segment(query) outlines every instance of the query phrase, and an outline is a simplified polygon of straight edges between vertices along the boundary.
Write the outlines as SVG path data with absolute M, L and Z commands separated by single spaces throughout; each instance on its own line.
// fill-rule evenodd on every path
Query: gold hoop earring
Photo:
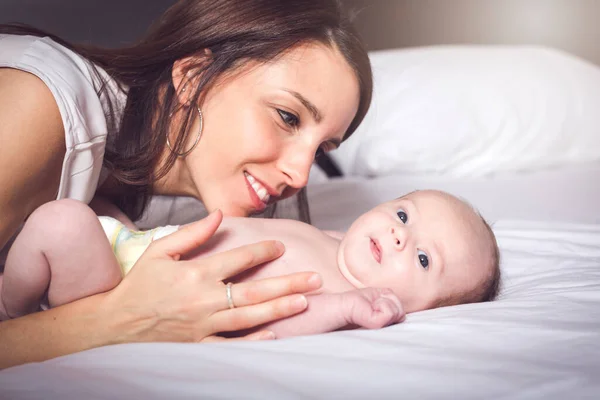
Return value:
M 184 157 L 188 155 L 191 151 L 193 151 L 198 144 L 200 140 L 202 134 L 203 128 L 203 116 L 201 111 L 199 107 L 197 106 L 196 105 L 196 109 L 198 113 L 199 120 L 199 124 L 200 124 L 197 136 L 191 148 L 181 153 L 176 153 L 173 149 L 170 143 L 169 139 L 169 135 L 168 134 L 166 138 L 166 142 L 168 149 L 178 157 Z

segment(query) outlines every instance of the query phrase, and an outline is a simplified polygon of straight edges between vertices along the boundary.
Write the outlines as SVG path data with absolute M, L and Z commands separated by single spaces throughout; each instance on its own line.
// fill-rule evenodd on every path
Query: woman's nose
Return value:
M 301 152 L 289 153 L 283 156 L 279 163 L 280 169 L 286 178 L 286 184 L 291 187 L 298 189 L 305 187 L 307 185 L 311 166 L 314 160 L 314 153 L 306 151 Z
M 394 248 L 399 251 L 403 250 L 405 248 L 408 237 L 406 228 L 399 226 L 392 226 L 390 229 L 390 233 L 392 237 L 393 243 Z

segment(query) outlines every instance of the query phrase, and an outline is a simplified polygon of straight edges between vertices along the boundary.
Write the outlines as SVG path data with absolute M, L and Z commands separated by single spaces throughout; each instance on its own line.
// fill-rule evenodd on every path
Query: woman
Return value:
M 320 277 L 306 273 L 225 288 L 222 280 L 277 257 L 283 253 L 283 245 L 273 242 L 260 243 L 195 261 L 179 260 L 213 234 L 222 215 L 247 216 L 272 207 L 276 201 L 296 194 L 306 185 L 310 166 L 316 154 L 334 149 L 356 129 L 369 107 L 371 92 L 371 73 L 367 55 L 347 21 L 342 18 L 338 1 L 308 0 L 181 0 L 168 10 L 137 45 L 123 49 L 111 50 L 73 46 L 27 28 L 2 27 L 0 40 L 0 177 L 0 248 L 5 247 L 34 209 L 51 200 L 68 197 L 90 202 L 94 196 L 110 200 L 133 220 L 141 216 L 152 194 L 193 196 L 200 200 L 212 215 L 154 243 L 117 288 L 51 310 L 0 323 L 0 368 L 40 360 L 108 344 L 134 342 L 219 340 L 216 333 L 247 328 L 304 311 L 307 300 L 300 294 L 320 287 Z M 270 332 L 259 332 L 248 339 L 272 339 Z

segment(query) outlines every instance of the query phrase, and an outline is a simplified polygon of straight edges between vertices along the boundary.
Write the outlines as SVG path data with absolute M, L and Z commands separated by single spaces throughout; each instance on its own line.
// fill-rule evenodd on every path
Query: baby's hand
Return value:
M 392 290 L 379 288 L 365 288 L 342 293 L 343 312 L 345 313 L 348 324 L 369 329 L 376 329 L 401 322 L 404 318 L 405 314 L 400 301 Z

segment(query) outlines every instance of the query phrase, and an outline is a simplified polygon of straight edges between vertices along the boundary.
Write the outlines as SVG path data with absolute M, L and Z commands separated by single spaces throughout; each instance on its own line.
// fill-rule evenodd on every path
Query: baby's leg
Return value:
M 94 294 L 110 290 L 121 281 L 121 270 L 113 254 L 106 236 L 94 212 L 84 203 L 73 200 L 61 200 L 45 204 L 39 208 L 30 216 L 9 252 L 0 289 L 2 303 L 8 316 L 15 317 L 38 310 L 40 302 L 47 290 L 50 306 L 58 306 Z

